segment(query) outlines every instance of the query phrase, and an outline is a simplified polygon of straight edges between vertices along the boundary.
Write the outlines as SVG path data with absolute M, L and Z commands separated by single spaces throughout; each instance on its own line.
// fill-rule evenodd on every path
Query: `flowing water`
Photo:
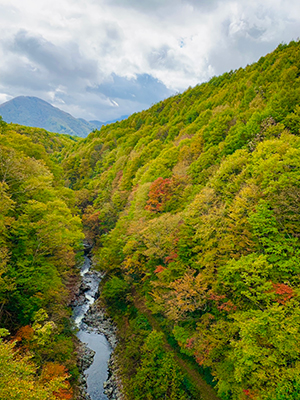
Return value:
M 89 258 L 85 255 L 85 261 L 81 269 L 82 284 L 85 289 L 84 293 L 85 299 L 78 305 L 73 308 L 73 316 L 75 323 L 79 330 L 77 336 L 80 341 L 87 344 L 87 346 L 95 352 L 94 360 L 90 367 L 86 370 L 84 372 L 87 378 L 87 391 L 92 400 L 108 400 L 107 396 L 103 393 L 103 384 L 108 377 L 107 364 L 112 350 L 110 345 L 104 335 L 89 327 L 82 322 L 85 315 L 88 311 L 90 306 L 94 303 L 97 295 L 99 283 L 101 279 L 100 275 L 96 272 L 90 271 L 91 267 L 91 263 Z

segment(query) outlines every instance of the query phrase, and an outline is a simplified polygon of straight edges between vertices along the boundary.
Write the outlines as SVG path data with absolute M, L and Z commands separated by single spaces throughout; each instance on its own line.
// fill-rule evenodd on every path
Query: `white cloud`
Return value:
M 14 97 L 12 96 L 10 96 L 4 93 L 0 93 L 0 104 L 10 100 Z
M 22 94 L 41 97 L 68 111 L 85 118 L 110 119 L 129 111 L 117 98 L 110 98 L 98 92 L 90 92 L 88 88 L 99 88 L 102 84 L 114 83 L 113 75 L 126 78 L 130 88 L 135 77 L 142 84 L 138 77 L 144 75 L 151 75 L 155 82 L 160 81 L 174 93 L 208 79 L 213 75 L 253 62 L 266 53 L 273 50 L 279 43 L 297 39 L 300 19 L 300 2 L 296 0 L 251 0 L 213 0 L 209 1 L 195 0 L 55 0 L 2 0 L 0 7 L 0 89 L 3 94 L 1 99 Z M 148 105 L 143 101 L 139 101 L 135 93 L 128 93 L 130 107 L 130 113 Z M 149 98 L 149 105 L 159 99 L 155 97 Z M 161 97 L 167 92 L 160 85 Z

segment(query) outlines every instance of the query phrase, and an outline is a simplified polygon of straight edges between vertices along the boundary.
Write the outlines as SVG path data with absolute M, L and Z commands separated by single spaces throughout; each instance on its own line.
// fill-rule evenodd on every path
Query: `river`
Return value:
M 82 277 L 80 301 L 77 301 L 77 305 L 73 307 L 73 317 L 75 324 L 78 328 L 77 336 L 80 341 L 87 344 L 87 347 L 94 351 L 95 353 L 93 361 L 89 368 L 84 371 L 87 383 L 87 392 L 92 400 L 106 400 L 109 398 L 105 395 L 103 385 L 108 377 L 108 363 L 112 350 L 113 349 L 103 333 L 100 333 L 98 329 L 89 326 L 83 321 L 97 297 L 98 289 L 101 278 L 101 274 L 95 271 L 91 271 L 91 262 L 89 257 L 85 255 L 84 263 L 81 269 L 81 275 Z

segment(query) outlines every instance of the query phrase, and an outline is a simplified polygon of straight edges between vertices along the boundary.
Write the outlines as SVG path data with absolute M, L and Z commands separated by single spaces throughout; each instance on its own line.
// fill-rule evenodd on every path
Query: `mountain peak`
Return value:
M 94 129 L 104 124 L 99 121 L 97 123 L 91 123 L 83 119 L 78 119 L 43 100 L 37 97 L 31 96 L 18 96 L 0 105 L 0 114 L 6 122 L 35 127 L 43 128 L 51 132 L 56 132 L 76 136 L 85 137 Z

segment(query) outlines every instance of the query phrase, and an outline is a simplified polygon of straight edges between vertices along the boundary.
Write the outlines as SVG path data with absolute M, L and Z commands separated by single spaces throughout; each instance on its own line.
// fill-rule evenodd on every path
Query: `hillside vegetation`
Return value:
M 214 378 L 219 395 L 224 399 L 295 399 L 299 394 L 300 372 L 299 368 L 300 314 L 299 308 L 300 166 L 300 43 L 294 41 L 288 45 L 280 45 L 276 50 L 245 69 L 232 71 L 155 105 L 149 110 L 133 115 L 128 119 L 93 132 L 74 149 L 62 163 L 70 186 L 77 192 L 87 238 L 96 244 L 99 268 L 110 271 L 110 278 L 104 286 L 104 295 L 114 317 L 129 324 L 127 329 L 138 343 L 135 348 L 126 332 L 121 356 L 128 358 L 125 369 L 129 399 L 155 398 L 155 390 L 147 397 L 143 383 L 132 393 L 132 383 L 155 381 L 160 372 L 150 380 L 143 354 L 149 354 L 149 330 L 142 329 L 130 301 L 133 287 L 144 296 L 148 307 L 160 320 L 170 339 L 180 347 L 182 353 L 194 358 L 201 367 L 208 367 Z M 153 360 L 152 368 L 162 372 L 166 365 L 157 366 Z M 141 356 L 138 346 L 143 346 Z
M 67 137 L 49 133 L 40 129 L 27 128 L 4 123 L 0 118 L 0 324 L 0 337 L 7 336 L 9 329 L 15 344 L 0 342 L 0 396 L 2 400 L 23 399 L 72 399 L 72 391 L 66 379 L 75 382 L 78 376 L 68 305 L 70 295 L 66 288 L 75 271 L 76 255 L 80 249 L 83 237 L 80 218 L 76 214 L 74 193 L 63 185 L 62 170 L 58 163 L 56 155 L 63 148 L 70 146 L 75 141 Z
M 297 400 L 300 395 L 300 263 L 300 42 L 291 42 L 244 69 L 229 72 L 159 103 L 147 110 L 93 132 L 85 139 L 75 142 L 67 137 L 60 138 L 42 133 L 36 144 L 34 131 L 20 132 L 3 123 L 0 138 L 1 158 L 0 235 L 1 245 L 0 304 L 2 327 L 15 332 L 22 326 L 32 332 L 29 340 L 25 341 L 44 373 L 38 372 L 35 379 L 42 379 L 53 364 L 67 367 L 77 375 L 71 360 L 65 304 L 67 294 L 64 289 L 73 270 L 76 252 L 82 239 L 80 214 L 86 239 L 94 246 L 94 257 L 98 268 L 107 271 L 100 298 L 119 326 L 120 344 L 117 352 L 127 400 L 158 399 L 199 399 L 199 389 L 191 372 L 184 373 L 184 365 L 206 377 L 223 400 Z M 46 335 L 45 346 L 39 346 L 38 336 L 55 328 L 56 335 Z M 69 387 L 61 387 L 60 396 L 71 396 Z M 53 379 L 64 374 L 48 373 L 55 385 L 60 385 Z M 5 353 L 10 358 L 12 349 L 8 348 Z M 215 399 L 213 392 L 205 398 Z

